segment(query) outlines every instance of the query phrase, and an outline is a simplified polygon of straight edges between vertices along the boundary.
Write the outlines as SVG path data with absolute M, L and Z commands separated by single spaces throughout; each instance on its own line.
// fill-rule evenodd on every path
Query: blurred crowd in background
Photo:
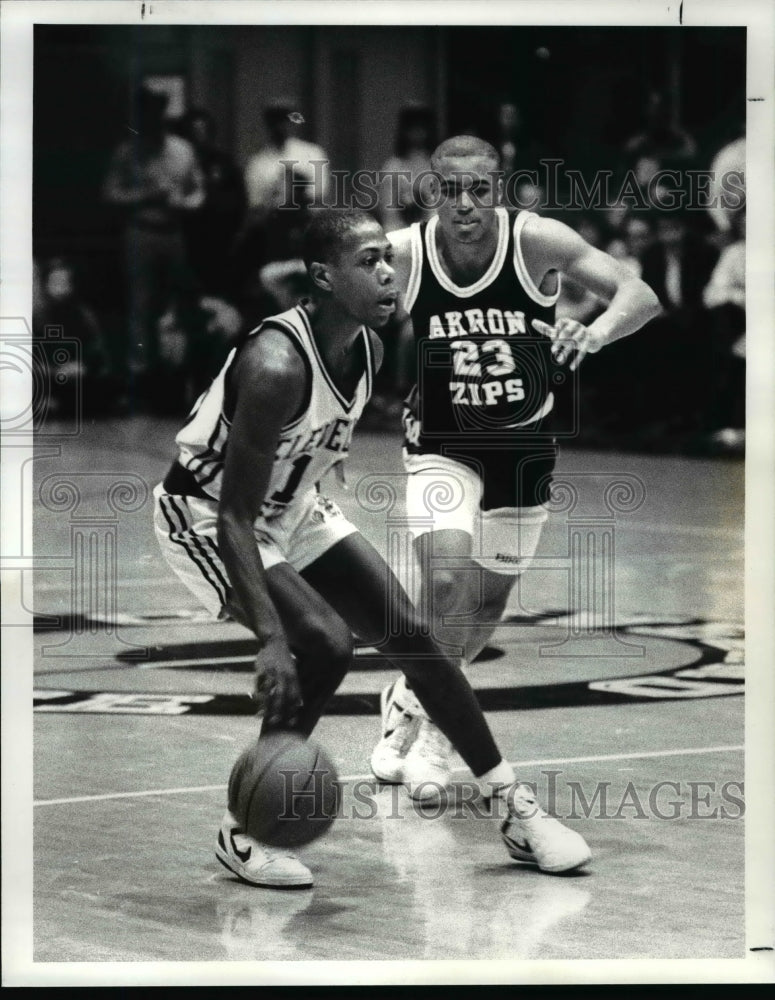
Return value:
M 167 96 L 146 87 L 135 92 L 127 137 L 113 150 L 101 193 L 105 213 L 111 214 L 121 265 L 120 307 L 113 316 L 101 315 L 91 303 L 77 265 L 65 256 L 34 260 L 34 335 L 42 339 L 53 326 L 81 344 L 80 356 L 61 364 L 52 405 L 63 405 L 66 394 L 81 391 L 87 416 L 150 412 L 184 414 L 221 366 L 227 351 L 265 317 L 293 306 L 308 290 L 300 249 L 301 236 L 314 201 L 326 200 L 332 189 L 326 150 L 304 138 L 304 121 L 290 102 L 274 101 L 263 110 L 268 142 L 241 167 L 218 143 L 218 124 L 207 111 L 194 108 L 178 119 L 169 117 Z M 527 204 L 574 227 L 588 242 L 614 256 L 656 290 L 665 312 L 642 332 L 585 361 L 581 383 L 581 443 L 669 450 L 740 450 L 745 440 L 745 208 L 657 209 L 626 197 L 609 208 L 586 211 L 547 205 L 548 191 L 528 180 L 510 190 L 510 210 Z M 654 91 L 643 109 L 633 109 L 632 135 L 606 164 L 617 183 L 630 171 L 644 192 L 660 170 L 712 170 L 716 177 L 745 168 L 745 140 L 741 121 L 738 138 L 720 148 L 704 148 L 692 135 L 691 124 L 679 124 L 661 93 Z M 416 104 L 401 108 L 396 122 L 394 154 L 371 168 L 400 178 L 398 183 L 383 182 L 376 213 L 389 233 L 428 215 L 415 196 L 414 180 L 430 171 L 430 154 L 440 139 L 434 109 Z M 507 178 L 516 171 L 539 170 L 542 160 L 554 154 L 529 135 L 517 100 L 494 103 L 491 128 L 470 128 L 497 146 Z M 392 429 L 399 426 L 402 397 L 413 381 L 411 348 L 400 344 L 390 326 L 383 333 L 387 358 L 365 423 Z M 600 300 L 565 279 L 557 313 L 588 323 L 603 310 Z M 294 161 L 291 205 L 286 161 Z

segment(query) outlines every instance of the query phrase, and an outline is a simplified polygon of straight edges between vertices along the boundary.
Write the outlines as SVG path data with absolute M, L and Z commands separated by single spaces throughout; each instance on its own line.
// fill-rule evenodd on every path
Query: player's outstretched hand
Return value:
M 573 359 L 570 365 L 570 370 L 575 371 L 587 353 L 596 353 L 602 346 L 602 339 L 594 334 L 589 328 L 578 322 L 566 317 L 558 320 L 553 326 L 541 320 L 536 319 L 531 322 L 537 332 L 550 338 L 553 342 L 551 351 L 558 364 L 564 364 L 573 354 Z
M 292 727 L 295 723 L 297 714 L 302 702 L 295 662 L 284 637 L 276 637 L 267 641 L 256 657 L 256 669 L 254 697 L 264 715 L 265 722 L 273 727 L 282 725 Z

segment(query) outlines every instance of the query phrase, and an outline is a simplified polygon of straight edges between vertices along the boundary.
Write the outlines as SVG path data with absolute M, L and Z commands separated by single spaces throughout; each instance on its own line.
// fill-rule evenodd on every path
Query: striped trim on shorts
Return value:
M 217 615 L 226 602 L 229 589 L 228 577 L 217 550 L 217 506 L 215 502 L 193 497 L 175 496 L 165 493 L 160 484 L 154 491 L 155 503 L 155 531 L 166 559 L 175 573 L 209 610 Z

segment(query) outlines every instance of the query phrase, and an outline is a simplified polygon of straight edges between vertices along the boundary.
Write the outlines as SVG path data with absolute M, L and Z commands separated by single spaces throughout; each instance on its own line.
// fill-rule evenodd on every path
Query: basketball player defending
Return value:
M 319 494 L 316 484 L 347 454 L 353 428 L 370 394 L 381 346 L 371 327 L 382 327 L 394 311 L 397 294 L 391 247 L 381 227 L 364 212 L 334 211 L 316 215 L 305 236 L 305 261 L 315 290 L 312 299 L 263 322 L 229 358 L 209 389 L 200 398 L 176 440 L 180 452 L 163 483 L 154 489 L 156 534 L 171 568 L 211 612 L 234 617 L 252 630 L 261 644 L 256 660 L 256 695 L 264 709 L 263 730 L 295 728 L 309 735 L 349 667 L 353 657 L 353 633 L 366 643 L 376 644 L 398 669 L 405 671 L 424 710 L 467 762 L 486 798 L 501 793 L 509 806 L 502 833 L 511 857 L 536 863 L 546 871 L 564 871 L 583 865 L 591 855 L 583 838 L 540 810 L 528 786 L 515 784 L 515 775 L 498 750 L 475 697 L 459 666 L 417 629 L 411 602 L 381 557 L 333 503 Z M 312 885 L 312 874 L 294 855 L 262 846 L 240 829 L 231 810 L 227 810 L 218 837 L 215 856 L 228 868 L 250 884 L 277 887 Z
M 587 354 L 637 330 L 661 311 L 655 294 L 611 257 L 595 249 L 564 224 L 523 211 L 511 217 L 503 207 L 498 153 L 487 143 L 470 135 L 443 141 L 432 157 L 439 208 L 430 220 L 390 234 L 395 250 L 394 265 L 404 298 L 398 313 L 413 330 L 419 375 L 404 412 L 407 515 L 418 524 L 414 544 L 421 575 L 418 605 L 444 650 L 468 663 L 480 652 L 498 624 L 515 581 L 533 558 L 544 521 L 556 449 L 551 433 L 553 377 L 568 360 L 573 371 Z M 403 677 L 382 692 L 383 736 L 372 754 L 372 770 L 381 780 L 406 783 L 431 799 L 449 781 L 449 742 L 426 716 Z M 561 273 L 608 302 L 608 308 L 587 327 L 569 319 L 554 320 Z

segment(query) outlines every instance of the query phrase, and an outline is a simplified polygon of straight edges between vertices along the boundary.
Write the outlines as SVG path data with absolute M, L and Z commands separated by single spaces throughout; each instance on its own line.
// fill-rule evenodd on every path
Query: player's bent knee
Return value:
M 466 589 L 463 585 L 459 574 L 457 575 L 451 570 L 434 570 L 432 581 L 432 613 L 434 617 L 438 617 L 442 614 L 456 610 Z

